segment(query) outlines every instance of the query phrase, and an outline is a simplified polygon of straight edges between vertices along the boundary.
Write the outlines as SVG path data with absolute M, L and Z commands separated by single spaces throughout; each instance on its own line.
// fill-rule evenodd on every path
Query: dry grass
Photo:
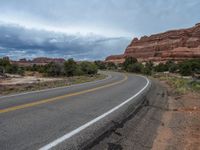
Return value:
M 25 84 L 7 85 L 0 85 L 0 95 L 4 95 L 17 93 L 31 91 L 40 90 L 45 89 L 58 87 L 67 86 L 74 84 L 77 84 L 91 81 L 98 80 L 102 79 L 106 77 L 106 75 L 100 74 L 96 74 L 98 75 L 88 76 L 82 76 L 68 77 L 61 79 L 59 77 L 59 80 L 44 82 L 35 83 Z
M 160 76 L 159 78 L 158 76 L 159 80 L 164 81 L 166 81 L 168 85 L 169 85 L 173 88 L 175 93 L 180 94 L 184 94 L 188 92 L 199 92 L 200 90 L 200 82 L 198 81 L 193 81 L 190 79 L 181 78 L 177 77 L 164 76 Z

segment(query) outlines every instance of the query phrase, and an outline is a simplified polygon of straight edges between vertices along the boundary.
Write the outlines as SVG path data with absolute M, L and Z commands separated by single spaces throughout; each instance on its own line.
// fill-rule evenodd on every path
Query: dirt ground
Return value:
M 104 137 L 104 139 L 98 143 L 95 143 L 91 149 L 94 150 L 145 150 L 153 149 L 154 150 L 200 150 L 200 93 L 189 92 L 181 95 L 174 92 L 175 90 L 168 85 L 165 81 L 160 82 L 157 80 L 153 80 L 151 92 L 147 95 L 147 99 L 148 103 L 141 108 L 139 112 L 138 112 L 120 128 L 118 128 L 110 134 Z
M 96 74 L 98 75 L 90 76 L 83 76 L 65 77 L 55 78 L 36 76 L 22 76 L 16 75 L 1 79 L 0 80 L 0 96 L 11 94 L 15 94 L 16 93 L 32 91 L 58 87 L 64 86 L 68 86 L 73 84 L 77 84 L 91 81 L 104 79 L 107 76 L 102 74 Z
M 184 94 L 179 95 L 174 93 L 174 89 L 172 88 L 163 81 L 162 84 L 167 88 L 168 92 L 168 108 L 169 110 L 165 112 L 162 118 L 163 126 L 160 126 L 157 132 L 157 136 L 153 144 L 153 150 L 200 150 L 200 93 L 188 92 Z
M 20 76 L 16 77 L 11 77 L 13 78 L 9 77 L 11 78 L 1 79 L 0 81 L 0 85 L 8 85 L 23 84 L 27 84 L 34 83 L 45 82 L 58 80 L 62 80 L 62 78 L 58 79 L 60 78 L 51 78 L 31 76 Z

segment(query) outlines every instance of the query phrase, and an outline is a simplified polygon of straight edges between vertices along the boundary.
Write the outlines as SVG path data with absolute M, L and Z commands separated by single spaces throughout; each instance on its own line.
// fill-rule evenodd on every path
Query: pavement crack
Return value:
M 122 135 L 122 134 L 116 131 L 114 131 L 115 134 L 121 137 Z

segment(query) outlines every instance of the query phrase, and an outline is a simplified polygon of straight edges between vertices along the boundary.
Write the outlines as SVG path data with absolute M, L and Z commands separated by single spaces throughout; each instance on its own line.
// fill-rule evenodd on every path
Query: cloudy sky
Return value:
M 144 35 L 148 35 L 161 32 L 172 29 L 190 27 L 200 21 L 200 0 L 32 0 L 1 0 L 0 3 L 0 57 L 7 56 L 11 57 L 13 59 L 17 59 L 25 57 L 30 59 L 36 57 L 44 56 L 49 57 L 62 57 L 67 59 L 72 57 L 79 60 L 89 60 L 102 59 L 111 54 L 118 54 L 122 53 L 133 37 L 140 37 Z

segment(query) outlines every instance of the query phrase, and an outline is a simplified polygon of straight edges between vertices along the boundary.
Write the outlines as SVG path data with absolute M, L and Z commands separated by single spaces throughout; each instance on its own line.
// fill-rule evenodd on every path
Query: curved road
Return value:
M 40 91 L 2 97 L 0 97 L 0 149 L 5 150 L 14 150 L 39 149 L 43 150 L 48 149 L 76 149 L 74 145 L 84 139 L 90 140 L 88 137 L 94 137 L 93 134 L 100 130 L 100 128 L 108 125 L 109 121 L 112 120 L 115 115 L 119 117 L 119 113 L 132 105 L 138 105 L 138 104 L 144 96 L 150 86 L 149 80 L 145 77 L 121 73 L 107 72 L 110 76 L 103 80 L 76 85 L 67 87 L 57 88 Z M 72 145 L 72 147 L 66 145 Z

